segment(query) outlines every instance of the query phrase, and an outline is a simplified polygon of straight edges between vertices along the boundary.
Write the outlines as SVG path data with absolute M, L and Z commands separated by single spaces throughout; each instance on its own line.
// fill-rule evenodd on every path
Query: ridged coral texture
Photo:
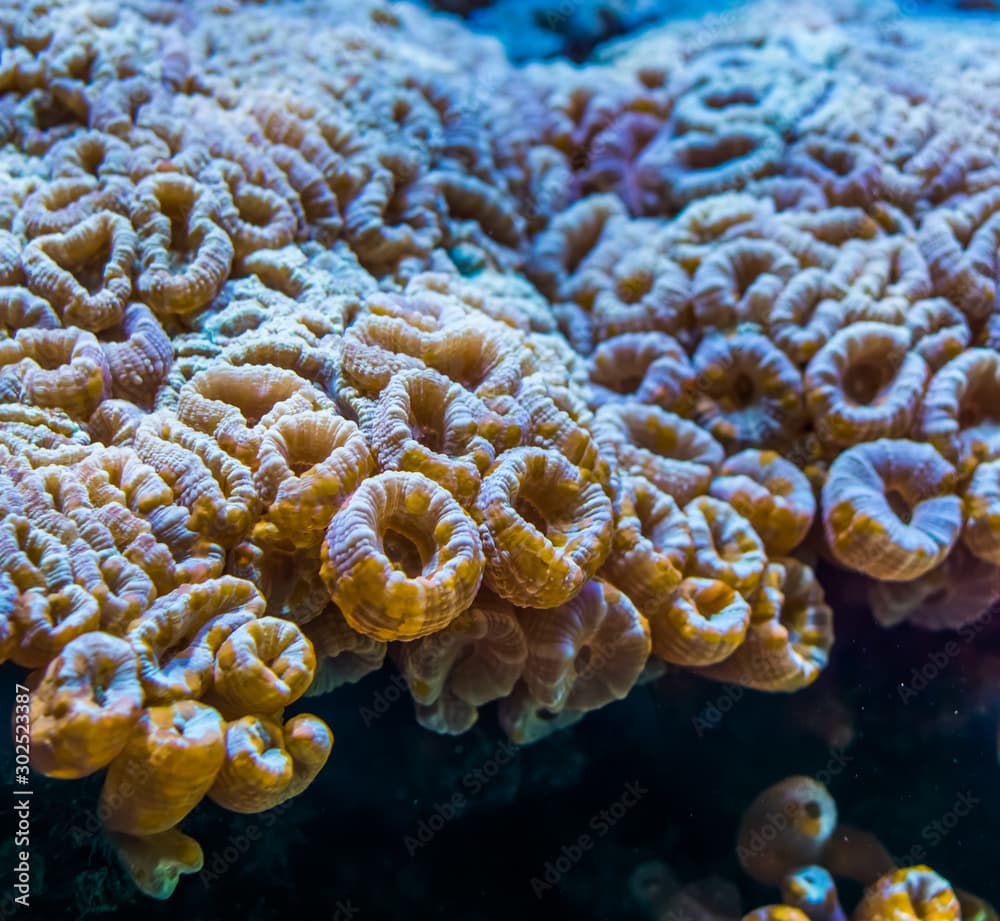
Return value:
M 792 692 L 815 681 L 831 654 L 834 620 L 816 573 L 818 559 L 868 578 L 878 619 L 954 627 L 939 593 L 964 592 L 953 616 L 973 619 L 1000 587 L 1000 73 L 989 35 L 943 37 L 889 14 L 794 4 L 748 5 L 707 32 L 690 23 L 652 31 L 580 69 L 554 63 L 515 69 L 497 43 L 406 4 L 359 0 L 282 3 L 43 0 L 0 7 L 0 657 L 31 670 L 34 768 L 67 779 L 106 770 L 101 812 L 139 886 L 159 898 L 200 865 L 200 848 L 175 828 L 204 796 L 239 812 L 267 809 L 304 790 L 329 757 L 334 735 L 316 716 L 284 716 L 289 703 L 358 680 L 390 660 L 410 685 L 419 722 L 436 732 L 462 733 L 498 700 L 500 725 L 522 744 L 567 726 L 668 667 L 769 692 Z M 867 898 L 871 916 L 909 881 L 898 877 Z

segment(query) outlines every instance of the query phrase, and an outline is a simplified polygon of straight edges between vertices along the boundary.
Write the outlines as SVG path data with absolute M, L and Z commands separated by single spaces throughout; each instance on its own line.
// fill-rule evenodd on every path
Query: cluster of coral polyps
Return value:
M 996 48 L 987 37 L 941 39 L 889 18 L 861 23 L 804 7 L 781 15 L 751 7 L 707 32 L 691 27 L 643 39 L 610 66 L 510 68 L 496 45 L 406 6 L 380 3 L 53 3 L 0 4 L 0 139 L 0 452 L 0 654 L 32 670 L 32 760 L 38 770 L 66 779 L 108 769 L 100 811 L 146 890 L 164 895 L 200 855 L 176 827 L 204 795 L 238 812 L 265 809 L 305 788 L 328 756 L 333 736 L 318 718 L 282 714 L 304 692 L 324 693 L 381 667 L 387 652 L 408 681 L 421 723 L 443 733 L 467 730 L 492 700 L 511 738 L 528 742 L 618 698 L 662 662 L 761 690 L 792 691 L 815 680 L 832 646 L 832 618 L 811 565 L 819 554 L 874 578 L 879 611 L 954 624 L 940 596 L 963 591 L 963 617 L 992 598 L 1000 555 L 1000 368 L 996 295 L 1000 233 Z
M 983 898 L 957 888 L 925 865 L 900 867 L 874 834 L 839 822 L 836 804 L 824 785 L 806 776 L 792 776 L 761 792 L 746 810 L 737 835 L 737 856 L 744 871 L 759 883 L 780 889 L 782 901 L 743 914 L 738 889 L 718 876 L 680 887 L 669 868 L 658 860 L 644 862 L 632 873 L 631 893 L 652 921 L 665 921 L 679 917 L 712 918 L 723 921 L 783 921 L 890 921 L 919 921 L 996 921 L 997 913 Z M 864 888 L 863 895 L 849 916 L 844 912 L 836 880 L 848 880 Z
M 931 918 L 935 921 L 995 921 L 997 915 L 990 905 L 977 896 L 954 889 L 949 882 L 927 866 L 917 865 L 888 871 L 869 885 L 852 913 L 845 913 L 833 878 L 822 866 L 805 865 L 787 874 L 780 885 L 784 902 L 763 906 L 742 915 L 730 906 L 738 904 L 738 891 L 713 879 L 677 887 L 667 868 L 657 862 L 650 862 L 639 867 L 633 875 L 632 886 L 637 901 L 646 908 L 649 921 L 669 921 L 681 909 L 723 921 L 847 921 L 918 921 Z
M 790 777 L 760 793 L 748 808 L 740 825 L 736 852 L 743 869 L 759 883 L 780 888 L 782 903 L 759 908 L 745 916 L 743 921 L 844 921 L 845 917 L 835 879 L 847 879 L 864 886 L 864 893 L 851 915 L 853 921 L 883 921 L 890 918 L 906 921 L 926 918 L 949 921 L 995 921 L 997 913 L 986 900 L 958 888 L 925 865 L 898 867 L 876 836 L 864 830 L 839 823 L 836 804 L 824 786 L 807 776 Z

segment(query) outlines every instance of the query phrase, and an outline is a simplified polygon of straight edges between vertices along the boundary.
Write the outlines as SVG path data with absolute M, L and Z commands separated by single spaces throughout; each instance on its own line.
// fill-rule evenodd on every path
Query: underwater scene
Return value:
M 164 921 L 528 921 L 999 921 L 1000 891 L 1000 1 L 983 0 L 0 0 L 0 653 L 1 919 Z

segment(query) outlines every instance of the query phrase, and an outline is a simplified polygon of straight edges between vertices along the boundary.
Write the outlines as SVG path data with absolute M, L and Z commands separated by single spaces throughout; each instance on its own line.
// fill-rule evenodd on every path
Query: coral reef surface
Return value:
M 394 667 L 424 728 L 461 735 L 489 708 L 514 744 L 534 743 L 669 671 L 763 692 L 796 692 L 815 682 L 830 661 L 835 625 L 819 567 L 862 584 L 878 622 L 957 630 L 976 622 L 1000 593 L 1000 32 L 944 32 L 884 9 L 759 3 L 705 28 L 694 22 L 649 31 L 580 69 L 562 62 L 515 68 L 497 42 L 407 4 L 338 0 L 292 3 L 35 0 L 0 7 L 0 656 L 23 668 L 32 767 L 55 779 L 104 774 L 96 812 L 140 890 L 161 899 L 204 862 L 200 846 L 178 827 L 204 799 L 238 814 L 272 810 L 307 789 L 332 754 L 333 731 L 297 703 Z M 952 912 L 951 890 L 921 869 L 866 895 L 866 920 L 913 886 Z

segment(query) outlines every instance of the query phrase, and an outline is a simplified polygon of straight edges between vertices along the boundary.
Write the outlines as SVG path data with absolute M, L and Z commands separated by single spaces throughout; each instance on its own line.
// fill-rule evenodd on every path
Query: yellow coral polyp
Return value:
M 254 484 L 266 510 L 254 533 L 257 540 L 304 549 L 318 546 L 333 515 L 374 466 L 369 447 L 355 424 L 329 412 L 307 411 L 281 416 L 262 436 L 254 466 Z
M 767 565 L 761 584 L 749 599 L 751 608 L 750 623 L 744 642 L 725 660 L 700 672 L 708 677 L 763 691 L 793 692 L 808 686 L 816 680 L 826 665 L 833 640 L 833 612 L 824 602 L 822 589 L 810 567 L 793 558 L 780 559 Z
M 625 591 L 647 618 L 669 606 L 672 594 L 679 585 L 693 555 L 694 547 L 688 520 L 675 501 L 641 477 L 619 476 L 614 495 L 614 532 L 611 551 L 601 572 L 606 579 Z
M 807 368 L 805 380 L 806 397 L 818 434 L 823 441 L 839 448 L 880 438 L 906 437 L 917 415 L 921 399 L 929 374 L 927 364 L 920 355 L 910 349 L 910 335 L 906 329 L 883 323 L 858 322 L 840 331 L 812 358 Z
M 928 921 L 960 921 L 962 914 L 958 898 L 946 880 L 926 866 L 913 866 L 899 869 L 879 879 L 865 893 L 856 910 L 856 916 L 867 921 L 911 921 L 918 918 Z
M 574 596 L 605 561 L 610 550 L 612 531 L 612 505 L 601 487 L 555 451 L 533 448 L 516 448 L 506 452 L 486 474 L 472 511 L 478 525 L 484 554 L 486 583 L 493 591 L 517 605 L 547 608 L 562 604 Z
M 254 711 L 272 713 L 282 710 L 301 696 L 312 683 L 316 665 L 315 653 L 310 642 L 295 624 L 271 616 L 247 621 L 232 631 L 218 647 L 214 662 L 213 688 L 229 708 L 241 714 Z
M 180 587 L 161 597 L 129 627 L 126 637 L 138 657 L 140 679 L 149 703 L 163 704 L 202 696 L 211 686 L 216 655 L 221 645 L 237 629 L 263 615 L 266 603 L 255 587 L 246 581 L 228 575 L 199 584 Z
M 225 760 L 224 720 L 212 707 L 190 700 L 185 700 L 165 705 L 147 708 L 133 729 L 121 753 L 110 764 L 101 793 L 101 812 L 105 826 L 112 831 L 133 835 L 152 835 L 167 831 L 179 823 L 198 803 L 211 787 Z
M 141 715 L 144 696 L 139 682 L 136 656 L 127 643 L 108 634 L 93 632 L 79 637 L 67 645 L 48 666 L 31 698 L 31 752 L 33 768 L 49 776 L 60 778 L 79 778 L 105 767 L 125 746 L 132 728 Z
M 21 258 L 28 285 L 34 293 L 46 298 L 59 311 L 64 324 L 94 331 L 105 330 L 122 320 L 132 288 L 131 278 L 136 257 L 137 237 L 126 218 L 108 211 L 101 211 L 60 233 L 39 237 L 31 242 Z M 107 260 L 101 265 L 104 252 Z
M 483 553 L 475 524 L 449 492 L 420 473 L 384 473 L 364 481 L 331 521 L 323 546 L 322 575 L 332 598 L 353 628 L 382 641 L 425 636 L 447 625 L 472 603 L 483 577 Z
M 751 524 L 732 507 L 709 496 L 699 496 L 683 508 L 690 529 L 693 551 L 690 569 L 693 575 L 724 582 L 743 594 L 750 594 L 758 585 L 767 561 L 763 543 Z
M 650 623 L 653 653 L 670 663 L 686 666 L 707 666 L 723 660 L 734 653 L 745 639 L 750 622 L 750 606 L 732 586 L 720 580 L 698 577 L 687 577 L 670 598 L 669 606 L 663 612 L 650 616 Z
M 221 288 L 229 272 L 234 255 L 233 245 L 228 235 L 215 220 L 209 191 L 191 178 L 175 173 L 160 173 L 147 177 L 136 189 L 131 218 L 138 235 L 139 274 L 136 285 L 141 298 L 159 315 L 187 314 L 205 305 Z
M 227 724 L 225 732 L 225 758 L 208 794 L 211 799 L 228 810 L 240 813 L 257 813 L 273 808 L 305 789 L 326 762 L 333 744 L 333 737 L 325 723 L 313 716 L 303 714 L 288 721 L 284 726 L 265 717 L 247 716 Z
M 812 524 L 816 509 L 815 497 L 809 480 L 795 465 L 775 452 L 749 449 L 726 459 L 711 485 L 710 494 L 718 500 L 729 503 L 741 515 L 748 520 L 763 542 L 768 555 L 780 556 L 790 553 L 804 540 Z
M 836 560 L 844 566 L 889 581 L 913 580 L 941 562 L 957 542 L 962 526 L 961 502 L 955 492 L 955 470 L 931 445 L 909 441 L 884 439 L 856 446 L 840 455 L 832 466 L 822 492 L 822 515 L 827 542 Z

